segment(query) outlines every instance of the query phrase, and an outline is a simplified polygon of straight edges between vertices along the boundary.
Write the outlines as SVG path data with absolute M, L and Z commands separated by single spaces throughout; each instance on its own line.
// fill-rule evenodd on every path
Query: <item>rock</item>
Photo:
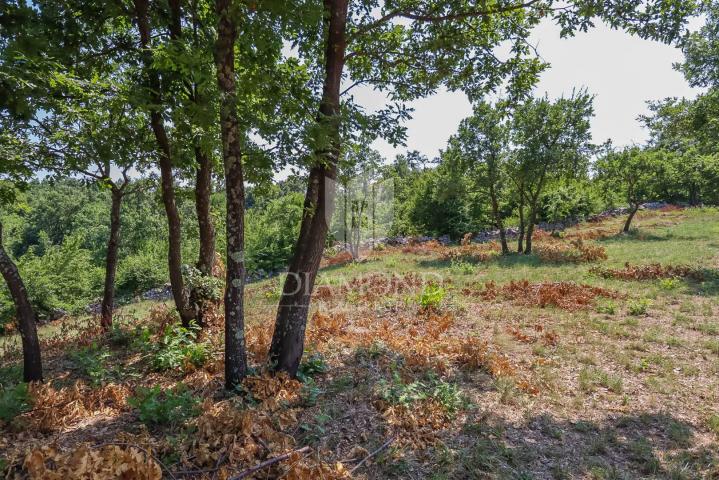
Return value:
M 142 298 L 145 300 L 149 300 L 162 301 L 171 299 L 172 297 L 171 284 L 165 284 L 164 286 L 151 289 L 147 291 L 142 294 Z

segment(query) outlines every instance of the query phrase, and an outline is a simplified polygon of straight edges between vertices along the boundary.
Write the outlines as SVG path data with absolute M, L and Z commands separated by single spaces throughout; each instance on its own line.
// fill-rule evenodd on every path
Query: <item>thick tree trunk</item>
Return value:
M 227 256 L 225 304 L 225 386 L 229 391 L 240 385 L 247 372 L 247 365 L 244 330 L 244 306 L 243 302 L 245 277 L 244 252 L 244 191 L 240 133 L 238 124 L 234 60 L 234 47 L 237 36 L 237 27 L 232 17 L 231 0 L 216 0 L 216 9 L 219 19 L 216 52 L 217 81 L 221 94 L 220 117 L 226 184 L 227 212 L 226 226 L 227 244 Z
M 123 198 L 123 192 L 117 188 L 112 188 L 112 197 L 110 221 L 110 231 L 108 242 L 106 257 L 104 290 L 101 308 L 101 326 L 104 331 L 108 331 L 112 325 L 114 305 L 115 281 L 120 237 L 121 215 L 121 206 Z
M 628 233 L 630 229 L 632 221 L 639 208 L 639 203 L 630 206 L 632 207 L 632 208 L 626 220 L 624 225 L 623 230 L 624 233 Z
M 185 326 L 194 318 L 194 311 L 190 308 L 188 296 L 185 290 L 182 271 L 181 236 L 181 223 L 176 204 L 172 166 L 172 152 L 162 116 L 157 107 L 162 104 L 160 92 L 160 80 L 157 72 L 153 69 L 150 49 L 150 29 L 148 17 L 148 0 L 134 0 L 141 46 L 144 50 L 143 55 L 144 66 L 148 77 L 148 85 L 153 106 L 150 111 L 150 123 L 159 148 L 159 161 L 162 199 L 168 221 L 169 243 L 168 266 L 173 297 L 182 321 Z
M 340 88 L 346 48 L 346 28 L 348 9 L 348 0 L 324 0 L 327 41 L 325 56 L 325 75 L 321 105 L 317 121 L 323 126 L 330 141 L 328 148 L 316 153 L 316 164 L 310 171 L 300 232 L 293 258 L 288 271 L 278 309 L 269 358 L 275 370 L 288 372 L 292 377 L 296 375 L 302 357 L 309 304 L 334 206 L 336 172 L 340 149 Z
M 499 231 L 502 254 L 505 255 L 509 254 L 509 249 L 506 238 L 506 234 L 505 230 L 499 209 L 499 203 L 497 197 L 496 191 L 493 183 L 489 188 L 490 197 L 493 217 L 494 217 L 495 224 Z
M 36 324 L 36 317 L 20 274 L 16 266 L 5 250 L 2 241 L 2 223 L 0 223 L 0 272 L 5 280 L 16 308 L 16 317 L 19 331 L 21 336 L 23 353 L 23 378 L 25 382 L 38 381 L 43 381 L 41 353 Z

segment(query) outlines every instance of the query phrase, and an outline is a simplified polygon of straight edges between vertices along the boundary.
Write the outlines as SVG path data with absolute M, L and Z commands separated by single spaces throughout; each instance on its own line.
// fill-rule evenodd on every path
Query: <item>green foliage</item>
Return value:
M 418 300 L 419 305 L 424 308 L 439 308 L 447 293 L 445 289 L 435 284 L 428 284 L 419 295 Z
M 199 406 L 199 400 L 183 384 L 179 384 L 171 390 L 163 390 L 158 386 L 150 388 L 140 387 L 136 390 L 135 395 L 128 398 L 128 404 L 138 410 L 138 417 L 144 423 L 150 425 L 177 425 L 200 413 Z
M 246 215 L 246 235 L 245 239 L 247 252 L 246 267 L 250 272 L 260 269 L 267 271 L 273 271 L 286 266 L 292 255 L 299 232 L 299 228 L 303 209 L 304 199 L 303 195 L 299 193 L 290 193 L 290 194 L 273 199 L 263 206 L 249 209 Z
M 453 415 L 466 406 L 467 402 L 458 386 L 439 379 L 432 375 L 425 381 L 415 381 L 408 383 L 403 382 L 398 370 L 393 370 L 391 381 L 383 378 L 378 382 L 377 389 L 378 394 L 381 399 L 391 404 L 409 406 L 419 401 L 431 399 L 439 403 L 448 415 Z
M 0 389 L 0 421 L 5 422 L 9 422 L 18 415 L 31 409 L 31 401 L 28 390 L 28 385 L 25 383 L 19 383 L 14 386 L 7 386 Z
M 298 373 L 298 378 L 303 382 L 316 375 L 325 373 L 329 371 L 329 366 L 326 362 L 325 357 L 318 353 L 313 353 L 301 363 Z
M 106 382 L 111 376 L 113 372 L 106 367 L 106 361 L 111 355 L 108 349 L 95 343 L 91 345 L 80 349 L 71 353 L 70 358 L 80 371 L 89 378 L 92 384 L 97 386 Z
M 223 292 L 224 284 L 224 278 L 219 278 L 212 276 L 203 275 L 200 270 L 192 266 L 186 264 L 182 266 L 182 271 L 185 281 L 185 285 L 188 290 L 193 291 L 197 298 L 201 300 L 216 301 L 220 300 Z
M 168 278 L 166 260 L 152 252 L 142 251 L 122 259 L 118 267 L 117 280 L 117 288 L 118 294 L 131 294 L 135 295 L 164 284 Z
M 635 316 L 641 316 L 646 314 L 649 304 L 648 300 L 644 299 L 639 299 L 641 300 L 631 301 L 628 306 L 628 311 L 630 315 Z
M 196 341 L 197 337 L 198 327 L 194 326 L 186 328 L 178 324 L 173 324 L 167 326 L 163 335 L 152 357 L 152 363 L 153 367 L 160 371 L 183 368 L 190 366 L 199 367 L 203 365 L 209 356 L 209 345 L 205 343 L 199 343 Z

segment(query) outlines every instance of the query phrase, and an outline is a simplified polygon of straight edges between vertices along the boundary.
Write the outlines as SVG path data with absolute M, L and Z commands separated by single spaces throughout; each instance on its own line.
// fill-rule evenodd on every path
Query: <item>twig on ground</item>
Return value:
M 274 464 L 280 462 L 289 458 L 294 454 L 299 453 L 303 453 L 310 450 L 310 446 L 306 446 L 299 449 L 294 450 L 282 455 L 272 458 L 261 463 L 255 466 L 245 470 L 240 473 L 236 476 L 230 478 L 229 480 L 239 480 L 245 478 L 254 473 L 258 471 Z
M 350 472 L 351 475 L 371 458 L 375 456 L 384 450 L 394 441 L 395 437 L 392 436 L 383 444 L 377 449 L 364 458 L 361 462 L 354 467 Z

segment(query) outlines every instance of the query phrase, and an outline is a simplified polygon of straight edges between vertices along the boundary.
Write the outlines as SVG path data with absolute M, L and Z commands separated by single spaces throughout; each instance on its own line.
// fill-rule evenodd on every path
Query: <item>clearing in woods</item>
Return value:
M 270 377 L 262 373 L 281 283 L 276 278 L 247 287 L 247 342 L 254 373 L 239 396 L 227 395 L 222 384 L 222 324 L 219 313 L 212 329 L 199 343 L 192 341 L 193 332 L 173 326 L 173 310 L 163 304 L 126 306 L 110 334 L 100 336 L 93 320 L 64 321 L 42 328 L 47 383 L 8 391 L 0 401 L 0 463 L 9 474 L 23 468 L 42 479 L 86 468 L 99 479 L 125 464 L 132 478 L 229 478 L 257 464 L 303 446 L 310 447 L 244 478 L 403 478 L 426 479 L 505 478 L 509 479 L 590 478 L 719 478 L 719 212 L 713 208 L 641 212 L 631 235 L 617 235 L 623 218 L 583 224 L 556 235 L 538 232 L 535 255 L 500 257 L 495 243 L 446 247 L 432 243 L 367 251 L 364 262 L 345 264 L 326 258 L 314 296 L 300 381 Z M 12 338 L 5 338 L 0 381 L 4 386 L 18 380 L 20 355 Z M 129 451 L 117 447 L 130 444 L 143 448 Z

